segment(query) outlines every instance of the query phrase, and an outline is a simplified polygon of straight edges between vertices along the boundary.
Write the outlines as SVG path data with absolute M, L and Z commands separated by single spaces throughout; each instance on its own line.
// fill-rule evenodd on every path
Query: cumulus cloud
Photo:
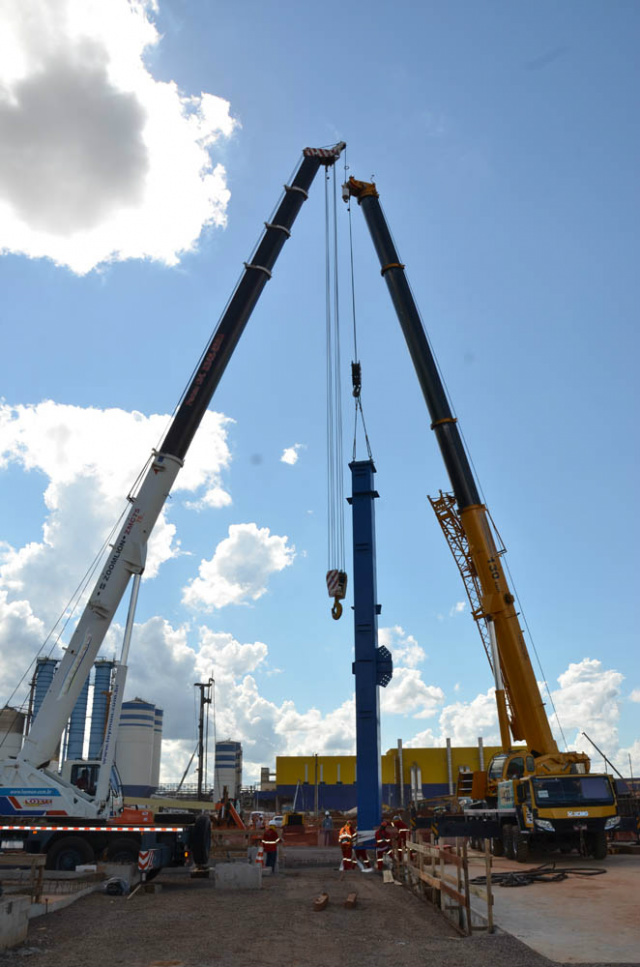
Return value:
M 304 448 L 303 444 L 296 443 L 292 446 L 284 449 L 283 453 L 280 459 L 281 462 L 293 466 L 298 462 L 300 450 Z
M 417 669 L 394 666 L 393 680 L 381 691 L 381 710 L 383 714 L 390 714 L 411 715 L 417 718 L 425 718 L 433 716 L 446 697 L 440 687 L 426 684 L 423 680 L 420 673 Z
M 621 688 L 624 676 L 613 669 L 605 669 L 600 660 L 585 658 L 581 662 L 571 663 L 566 671 L 557 678 L 560 688 L 552 691 L 552 699 L 566 738 L 570 746 L 591 754 L 593 749 L 581 733 L 584 729 L 605 753 L 614 755 L 618 747 L 618 725 L 620 714 Z M 570 730 L 575 730 L 572 742 Z
M 629 697 L 631 701 L 636 703 L 640 703 L 640 689 L 635 689 L 631 692 Z
M 217 143 L 231 135 L 236 125 L 227 101 L 205 92 L 193 97 L 180 91 L 174 82 L 156 81 L 144 64 L 144 55 L 161 41 L 153 20 L 154 0 L 24 0 L 15 4 L 2 4 L 0 17 L 0 249 L 50 259 L 82 275 L 105 261 L 147 257 L 176 265 L 180 254 L 193 248 L 205 225 L 224 225 L 229 197 L 224 166 L 213 162 Z
M 395 665 L 403 664 L 410 668 L 414 668 L 426 659 L 426 653 L 411 634 L 407 634 L 402 627 L 398 626 L 379 628 L 378 633 L 378 642 L 380 646 L 385 646 L 391 651 Z
M 274 765 L 276 756 L 311 753 L 340 754 L 353 753 L 355 746 L 355 721 L 353 697 L 324 715 L 316 707 L 301 712 L 290 699 L 277 704 L 260 695 L 258 679 L 269 672 L 268 647 L 262 642 L 241 643 L 228 633 L 215 632 L 203 625 L 196 628 L 187 623 L 176 627 L 166 620 L 156 617 L 134 627 L 135 646 L 132 650 L 126 692 L 128 698 L 138 694 L 165 710 L 162 769 L 163 781 L 178 781 L 186 767 L 197 737 L 197 711 L 194 699 L 193 682 L 214 679 L 215 732 L 218 738 L 229 737 L 242 742 L 246 781 L 256 780 L 261 765 Z M 122 628 L 113 627 L 106 650 L 121 640 Z
M 583 734 L 584 729 L 618 770 L 624 774 L 629 771 L 628 756 L 639 755 L 632 745 L 631 750 L 620 747 L 617 727 L 620 714 L 623 676 L 615 670 L 606 668 L 600 660 L 585 658 L 580 662 L 571 664 L 558 678 L 559 687 L 550 693 L 558 720 L 549 705 L 550 724 L 559 747 L 586 752 L 594 762 L 594 768 L 602 768 L 598 755 Z M 436 727 L 419 731 L 404 743 L 409 747 L 433 746 L 443 747 L 449 737 L 454 746 L 474 746 L 481 735 L 486 745 L 500 745 L 500 737 L 495 700 L 495 690 L 491 688 L 485 693 L 480 693 L 470 701 L 443 704 Z M 539 683 L 542 692 L 545 688 L 544 683 Z
M 42 530 L 21 546 L 0 543 L 0 653 L 3 663 L 3 690 L 5 694 L 18 673 L 18 663 L 23 671 L 41 643 L 47 630 L 57 621 L 82 576 L 82 571 L 97 553 L 125 505 L 126 496 L 140 468 L 141 454 L 150 453 L 166 428 L 168 417 L 157 415 L 149 417 L 116 409 L 96 410 L 45 402 L 37 405 L 12 407 L 0 403 L 0 470 L 12 467 L 42 477 L 45 516 Z M 222 490 L 222 474 L 230 461 L 226 427 L 228 422 L 223 415 L 207 412 L 186 463 L 174 486 L 174 495 Z M 181 552 L 175 529 L 166 507 L 156 525 L 149 546 L 145 579 L 153 577 L 163 563 Z
M 268 527 L 259 528 L 256 523 L 235 524 L 229 527 L 229 536 L 219 543 L 212 558 L 201 561 L 198 577 L 192 580 L 183 592 L 183 603 L 193 608 L 211 611 L 233 604 L 243 604 L 257 600 L 266 593 L 269 577 L 291 564 L 295 556 L 295 548 L 289 545 L 287 536 L 272 535 Z

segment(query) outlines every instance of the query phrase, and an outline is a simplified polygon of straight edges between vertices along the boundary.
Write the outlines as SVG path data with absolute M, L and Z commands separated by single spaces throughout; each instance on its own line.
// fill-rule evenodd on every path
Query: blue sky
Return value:
M 156 442 L 303 148 L 346 140 L 348 175 L 376 182 L 491 514 L 505 543 L 539 679 L 548 682 L 568 746 L 584 748 L 584 729 L 623 772 L 640 772 L 638 622 L 637 287 L 639 191 L 637 176 L 640 10 L 631 2 L 345 4 L 157 2 L 25 2 L 0 14 L 5 22 L 0 60 L 0 328 L 0 649 L 4 657 L 1 700 L 8 700 L 117 517 L 129 488 Z M 155 536 L 138 609 L 128 691 L 165 707 L 164 776 L 180 776 L 195 743 L 194 682 L 215 677 L 217 735 L 243 741 L 248 780 L 279 754 L 354 751 L 351 610 L 334 623 L 324 582 L 327 569 L 324 230 L 324 192 L 320 176 L 221 383 Z M 462 582 L 425 497 L 449 487 L 426 411 L 361 213 L 352 212 L 359 358 L 363 367 L 363 404 L 377 470 L 377 541 L 381 639 L 394 653 L 396 677 L 383 694 L 382 743 L 433 744 L 497 738 L 490 671 L 465 601 Z M 340 202 L 345 491 L 353 434 L 347 212 Z M 103 653 L 117 650 L 124 616 L 119 615 Z M 345 508 L 349 572 L 350 510 Z

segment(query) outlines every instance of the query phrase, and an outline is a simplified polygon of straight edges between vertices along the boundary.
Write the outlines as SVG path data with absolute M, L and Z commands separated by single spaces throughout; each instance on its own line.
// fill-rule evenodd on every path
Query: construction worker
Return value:
M 394 851 L 397 859 L 399 859 L 402 852 L 406 846 L 409 830 L 402 816 L 399 814 L 393 817 L 392 825 L 396 832 L 395 844 Z
M 276 871 L 276 866 L 278 851 L 278 844 L 282 841 L 275 823 L 270 822 L 264 833 L 261 841 L 264 852 L 265 864 L 265 869 L 271 868 L 272 876 Z
M 383 819 L 379 828 L 375 830 L 376 850 L 376 870 L 382 871 L 383 867 L 383 859 L 391 850 L 391 839 L 389 831 L 389 820 Z
M 353 847 L 355 840 L 355 831 L 351 821 L 347 820 L 340 830 L 338 840 L 342 853 L 341 870 L 351 870 L 354 868 Z
M 355 856 L 355 860 L 359 868 L 363 872 L 372 872 L 373 869 L 366 849 L 361 847 L 359 848 L 356 847 L 354 851 Z M 355 839 L 357 842 L 357 834 Z
M 333 829 L 333 820 L 329 811 L 326 810 L 321 824 L 320 837 L 320 845 L 325 846 L 331 846 L 331 833 Z

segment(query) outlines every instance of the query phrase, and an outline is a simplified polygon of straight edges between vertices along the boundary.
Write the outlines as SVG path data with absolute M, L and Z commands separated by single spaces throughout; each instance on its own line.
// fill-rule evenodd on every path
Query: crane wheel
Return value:
M 93 849 L 87 841 L 77 836 L 66 836 L 54 842 L 47 852 L 46 869 L 70 872 L 75 871 L 76 867 L 95 861 Z
M 197 818 L 192 830 L 190 841 L 190 846 L 193 858 L 196 865 L 201 867 L 208 866 L 211 843 L 211 824 L 210 817 L 204 813 L 197 817 Z
M 140 843 L 134 837 L 122 837 L 117 839 L 109 845 L 107 852 L 107 857 L 110 862 L 123 863 L 138 863 L 138 855 L 140 848 Z
M 529 859 L 529 844 L 527 838 L 523 836 L 523 834 L 517 826 L 513 828 L 513 859 L 520 863 L 526 863 Z

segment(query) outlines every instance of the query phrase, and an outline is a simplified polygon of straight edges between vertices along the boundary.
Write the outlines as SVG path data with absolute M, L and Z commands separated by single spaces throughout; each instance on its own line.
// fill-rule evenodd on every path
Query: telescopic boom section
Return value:
M 510 726 L 514 740 L 524 740 L 535 755 L 558 755 L 558 748 L 552 734 L 514 605 L 514 597 L 509 588 L 489 522 L 486 507 L 482 504 L 470 464 L 418 311 L 384 216 L 375 185 L 350 178 L 344 189 L 345 197 L 356 197 L 363 211 L 381 266 L 431 418 L 431 422 L 449 477 L 481 590 L 480 598 L 483 614 L 494 623 L 505 687 L 510 700 L 511 716 Z
M 131 498 L 131 507 L 111 553 L 80 619 L 18 759 L 40 768 L 52 760 L 60 737 L 126 589 L 130 576 L 144 570 L 147 542 L 218 384 L 271 272 L 320 167 L 334 165 L 346 145 L 340 143 L 329 149 L 307 148 L 291 184 L 285 186 L 284 194 L 271 222 L 265 224 L 265 231 L 233 294 L 174 417 L 159 451 L 155 452 L 137 494 Z

